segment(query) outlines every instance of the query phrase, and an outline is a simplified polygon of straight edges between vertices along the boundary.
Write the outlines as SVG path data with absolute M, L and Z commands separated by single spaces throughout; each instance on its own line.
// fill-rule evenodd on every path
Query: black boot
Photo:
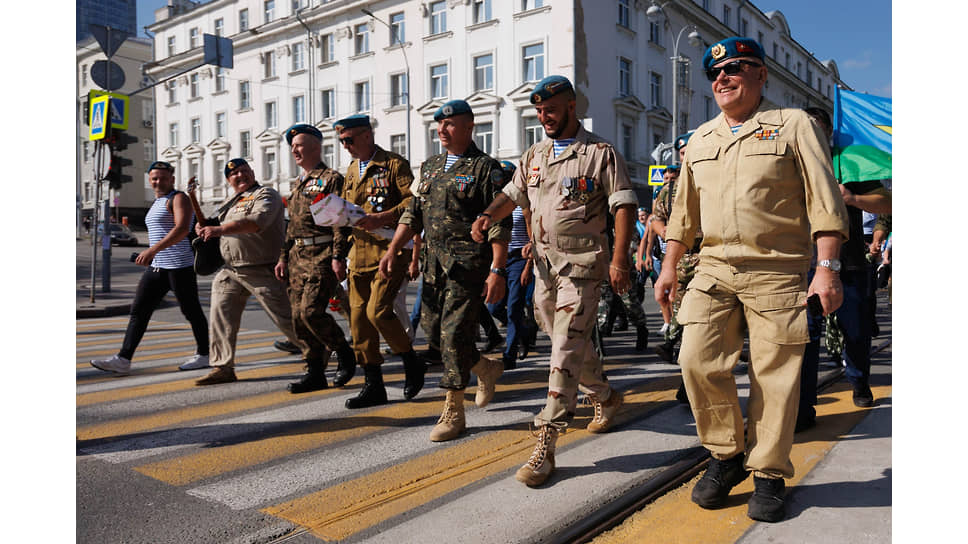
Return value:
M 645 350 L 648 344 L 648 329 L 644 326 L 636 326 L 637 340 L 636 338 L 635 350 L 640 352 Z
M 320 362 L 312 363 L 307 362 L 307 372 L 300 381 L 288 384 L 288 389 L 292 394 L 297 394 L 320 390 L 327 389 L 328 387 L 324 371 L 325 369 L 325 363 Z
M 424 376 L 426 372 L 426 363 L 416 353 L 412 348 L 410 351 L 400 354 L 403 361 L 405 373 L 404 398 L 407 400 L 414 398 L 422 388 L 424 384 Z
M 427 349 L 423 351 L 420 355 L 428 364 L 442 364 L 442 357 L 439 349 L 432 346 L 428 345 Z
M 750 472 L 744 468 L 744 454 L 740 453 L 729 459 L 725 460 L 711 459 L 707 469 L 703 476 L 694 486 L 691 497 L 693 502 L 706 509 L 713 509 L 725 506 L 730 490 L 748 477 Z
M 627 317 L 621 313 L 616 317 L 614 327 L 614 331 L 621 332 L 627 331 L 629 326 Z
M 679 388 L 676 394 L 676 399 L 680 404 L 689 405 L 689 401 L 686 390 L 685 391 L 684 381 L 681 381 Z
M 672 363 L 674 359 L 674 342 L 666 340 L 654 348 L 654 352 L 659 356 L 661 360 L 667 363 Z
M 338 369 L 333 381 L 334 387 L 341 387 L 350 381 L 354 377 L 356 370 L 356 362 L 355 355 L 349 343 L 347 343 L 337 349 L 336 353 L 338 360 Z
M 755 490 L 748 503 L 748 517 L 755 520 L 767 522 L 778 522 L 783 520 L 785 516 L 784 498 L 785 483 L 782 478 L 777 479 L 765 478 L 754 476 L 754 482 Z
M 356 409 L 385 404 L 387 404 L 388 401 L 381 368 L 379 365 L 364 365 L 365 382 L 358 396 L 353 398 L 347 399 L 345 405 L 349 409 Z

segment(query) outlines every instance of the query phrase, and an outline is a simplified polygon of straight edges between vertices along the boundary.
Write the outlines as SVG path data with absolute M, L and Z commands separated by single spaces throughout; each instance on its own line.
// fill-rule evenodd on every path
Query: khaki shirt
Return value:
M 366 168 L 361 179 L 359 171 L 359 160 L 351 161 L 346 174 L 343 195 L 344 199 L 362 207 L 366 213 L 393 212 L 395 225 L 408 206 L 411 199 L 410 185 L 413 181 L 413 175 L 408 161 L 398 154 L 386 151 L 377 146 L 375 153 Z M 376 270 L 391 241 L 356 227 L 352 231 L 353 243 L 350 253 L 350 265 L 354 271 L 364 272 Z
M 322 236 L 332 236 L 333 241 L 319 245 L 307 246 L 313 248 L 312 254 L 322 258 L 334 257 L 345 258 L 349 249 L 351 228 L 336 228 L 316 225 L 309 208 L 315 201 L 330 193 L 340 195 L 344 185 L 343 175 L 321 162 L 314 169 L 298 178 L 297 183 L 288 200 L 289 220 L 286 230 L 286 240 L 281 256 L 282 262 L 288 262 L 289 251 L 295 244 L 295 239 Z
M 580 279 L 607 280 L 611 249 L 608 244 L 607 215 L 623 205 L 638 206 L 623 156 L 602 138 L 579 127 L 575 142 L 568 146 L 556 159 L 553 155 L 553 140 L 546 139 L 532 146 L 522 157 L 512 180 L 502 191 L 517 204 L 531 213 L 531 229 L 536 256 L 535 267 L 550 265 L 550 273 Z
M 814 234 L 821 231 L 838 232 L 846 240 L 848 223 L 846 209 L 833 175 L 831 163 L 821 130 L 802 109 L 782 109 L 763 98 L 757 112 L 733 135 L 723 114 L 700 126 L 691 137 L 687 148 L 667 229 L 667 238 L 690 246 L 701 223 L 703 235 L 700 256 L 702 260 L 711 259 L 737 267 L 788 273 L 806 271 L 812 254 Z
M 220 236 L 220 250 L 226 264 L 233 267 L 253 265 L 274 264 L 278 261 L 285 237 L 284 210 L 281 197 L 276 190 L 257 184 L 248 190 L 219 218 L 222 225 L 239 220 L 248 220 L 257 224 L 259 228 L 258 232 Z

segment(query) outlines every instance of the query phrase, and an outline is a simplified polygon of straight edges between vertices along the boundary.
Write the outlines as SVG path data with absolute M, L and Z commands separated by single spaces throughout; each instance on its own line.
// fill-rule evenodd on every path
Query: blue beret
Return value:
M 153 161 L 146 172 L 149 172 L 154 169 L 158 169 L 167 170 L 173 173 L 175 169 L 170 163 L 163 161 Z
M 456 115 L 465 114 L 469 114 L 473 116 L 473 112 L 469 104 L 465 100 L 455 99 L 444 104 L 434 113 L 434 120 L 438 122 L 442 120 Z
M 505 160 L 500 162 L 503 171 L 509 174 L 513 174 L 516 170 L 516 165 L 510 161 Z
M 692 134 L 692 131 L 678 136 L 674 144 L 675 150 L 678 151 L 682 148 L 686 146 L 688 141 Z
M 730 37 L 714 44 L 707 49 L 703 57 L 703 70 L 708 70 L 715 64 L 726 59 L 741 57 L 755 57 L 761 60 L 765 60 L 765 53 L 762 46 L 754 39 L 742 37 Z
M 565 77 L 557 75 L 552 75 L 541 80 L 535 87 L 530 96 L 530 103 L 535 104 L 567 90 L 574 90 L 571 82 Z
M 315 137 L 320 140 L 322 140 L 322 133 L 315 127 L 308 124 L 295 124 L 286 130 L 285 137 L 287 142 L 290 146 L 294 137 L 299 134 L 308 134 Z
M 234 158 L 227 162 L 224 168 L 224 174 L 227 179 L 234 170 L 239 167 L 244 165 L 248 165 L 247 161 L 242 158 Z
M 351 128 L 360 127 L 372 128 L 370 121 L 368 116 L 363 114 L 356 114 L 337 121 L 334 125 L 334 129 L 338 131 Z

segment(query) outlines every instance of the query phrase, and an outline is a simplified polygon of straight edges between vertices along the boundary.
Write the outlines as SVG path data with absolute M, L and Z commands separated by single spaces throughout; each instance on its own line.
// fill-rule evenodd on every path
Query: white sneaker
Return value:
M 104 360 L 91 360 L 90 364 L 100 370 L 111 372 L 120 376 L 128 375 L 130 372 L 131 360 L 116 355 L 111 358 Z
M 660 327 L 659 334 L 660 336 L 664 336 L 667 331 L 669 327 L 669 323 L 664 323 L 661 328 Z
M 209 356 L 204 356 L 199 354 L 195 354 L 183 364 L 179 366 L 179 370 L 191 370 L 209 367 Z

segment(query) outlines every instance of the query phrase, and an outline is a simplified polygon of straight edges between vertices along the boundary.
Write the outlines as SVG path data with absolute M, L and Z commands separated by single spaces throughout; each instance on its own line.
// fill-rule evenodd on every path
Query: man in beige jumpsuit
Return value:
M 234 362 L 237 335 L 246 303 L 250 295 L 254 295 L 276 326 L 295 344 L 303 348 L 304 343 L 298 339 L 293 329 L 290 303 L 284 283 L 275 277 L 274 268 L 279 258 L 285 238 L 285 230 L 282 199 L 278 192 L 271 188 L 258 185 L 252 170 L 244 159 L 231 159 L 223 169 L 228 183 L 235 192 L 230 206 L 220 219 L 220 226 L 196 226 L 196 233 L 205 240 L 220 236 L 220 250 L 225 263 L 212 281 L 210 319 L 210 365 L 214 368 L 208 375 L 197 381 L 196 385 L 209 385 L 236 381 Z
M 761 96 L 768 74 L 761 45 L 749 38 L 728 38 L 709 47 L 702 62 L 722 114 L 697 128 L 688 144 L 667 229 L 667 253 L 654 288 L 657 301 L 663 296 L 673 302 L 677 288 L 676 265 L 692 244 L 700 224 L 703 234 L 697 270 L 682 301 L 678 318 L 684 329 L 679 361 L 699 437 L 712 456 L 708 470 L 693 489 L 692 500 L 704 508 L 719 508 L 726 503 L 730 490 L 754 471 L 755 492 L 749 500 L 748 517 L 773 523 L 784 518 L 784 479 L 794 476 L 790 455 L 798 406 L 800 369 L 805 345 L 808 341 L 806 303 L 808 295 L 818 295 L 826 315 L 840 306 L 843 296 L 836 269 L 840 246 L 847 234 L 847 214 L 834 179 L 821 130 L 801 109 L 781 109 Z M 744 445 L 744 423 L 732 370 L 737 363 L 743 343 L 744 322 L 748 327 L 750 342 L 748 429 Z M 814 242 L 819 260 L 816 276 L 808 288 L 806 280 Z
M 637 203 L 623 158 L 608 142 L 581 127 L 576 112 L 576 95 L 569 80 L 561 76 L 549 76 L 537 84 L 530 99 L 549 138 L 532 146 L 522 157 L 513 179 L 472 227 L 474 239 L 482 239 L 491 224 L 509 215 L 517 205 L 530 212 L 536 280 L 534 296 L 535 313 L 552 340 L 548 394 L 545 407 L 533 421 L 539 430 L 537 446 L 528 462 L 517 471 L 516 478 L 530 487 L 544 483 L 555 468 L 554 453 L 557 436 L 574 416 L 579 388 L 590 397 L 596 414 L 587 429 L 592 432 L 605 432 L 611 425 L 624 397 L 608 385 L 602 374 L 602 363 L 591 341 L 603 279 L 608 279 L 616 293 L 623 294 L 629 289 L 629 245 Z M 606 222 L 608 213 L 615 215 L 615 251 L 609 249 Z

